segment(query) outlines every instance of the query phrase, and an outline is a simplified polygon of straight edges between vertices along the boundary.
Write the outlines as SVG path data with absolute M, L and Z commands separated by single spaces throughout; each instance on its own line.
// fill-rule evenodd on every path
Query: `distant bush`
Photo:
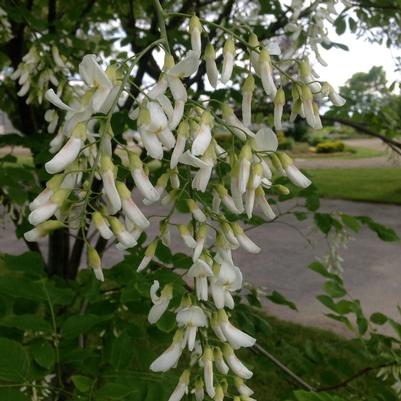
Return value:
M 325 133 L 319 132 L 310 132 L 306 137 L 306 139 L 309 145 L 312 146 L 316 146 L 321 143 L 327 141 L 328 138 L 327 137 Z
M 292 150 L 295 142 L 293 138 L 289 137 L 289 138 L 284 137 L 281 141 L 279 138 L 279 142 L 278 149 L 283 150 Z
M 318 143 L 316 147 L 316 153 L 332 153 L 343 152 L 345 149 L 345 144 L 341 141 L 326 141 L 324 142 Z

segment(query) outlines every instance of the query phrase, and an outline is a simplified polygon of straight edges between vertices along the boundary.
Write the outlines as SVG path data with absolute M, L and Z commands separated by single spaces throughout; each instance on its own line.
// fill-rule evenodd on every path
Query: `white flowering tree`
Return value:
M 303 119 L 315 130 L 322 127 L 318 105 L 326 101 L 341 107 L 345 101 L 328 82 L 321 82 L 313 68 L 314 63 L 326 64 L 320 54 L 321 46 L 331 46 L 327 27 L 356 4 L 348 1 L 282 2 L 190 2 L 161 4 L 157 1 L 112 5 L 102 2 L 50 2 L 13 3 L 0 9 L 1 39 L 9 59 L 4 63 L 4 100 L 14 84 L 18 89 L 9 95 L 16 100 L 6 107 L 16 127 L 25 136 L 7 135 L 2 140 L 2 145 L 25 145 L 33 151 L 34 167 L 5 167 L 2 190 L 3 204 L 32 252 L 19 257 L 3 256 L 4 279 L 0 281 L 0 295 L 6 299 L 2 326 L 7 328 L 0 339 L 0 389 L 9 400 L 105 400 L 202 399 L 252 401 L 253 391 L 247 382 L 254 374 L 240 348 L 255 347 L 256 337 L 263 332 L 261 313 L 243 304 L 244 295 L 254 307 L 260 294 L 255 288 L 244 288 L 241 267 L 235 264 L 235 250 L 241 249 L 254 255 L 262 250 L 246 232 L 249 225 L 266 223 L 281 217 L 276 203 L 297 194 L 307 201 L 290 212 L 301 221 L 311 211 L 319 230 L 327 236 L 358 230 L 363 223 L 387 240 L 396 240 L 396 234 L 367 218 L 318 213 L 318 197 L 309 180 L 285 152 L 279 151 L 276 133 L 283 130 L 283 123 Z M 355 329 L 374 365 L 366 371 L 377 370 L 396 388 L 378 387 L 394 397 L 399 386 L 399 339 L 368 334 L 368 320 L 357 301 L 348 298 L 339 274 L 339 258 L 335 247 L 323 264 L 316 261 L 310 268 L 327 278 L 326 292 L 321 300 L 332 312 L 332 317 Z M 348 379 L 331 386 L 309 384 L 276 360 L 276 364 L 302 388 L 291 397 L 300 400 L 343 400 L 327 391 L 347 386 Z M 123 262 L 107 270 L 101 260 L 110 246 L 125 254 Z M 379 313 L 370 318 L 373 325 L 390 323 L 400 335 L 400 324 Z M 49 257 L 42 259 L 38 252 L 49 235 Z M 185 252 L 179 254 L 170 234 L 176 233 Z M 269 299 L 292 306 L 283 296 L 276 292 Z M 15 163 L 10 154 L 1 163 Z M 129 52 L 120 47 L 130 43 Z M 266 350 L 256 348 L 273 360 Z M 265 113 L 261 118 L 253 110 Z

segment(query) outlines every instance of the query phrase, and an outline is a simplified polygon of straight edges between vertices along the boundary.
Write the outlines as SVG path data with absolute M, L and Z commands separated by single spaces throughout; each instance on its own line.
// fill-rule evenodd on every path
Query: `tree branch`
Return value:
M 355 129 L 358 131 L 370 136 L 380 139 L 388 145 L 395 151 L 399 154 L 401 154 L 401 142 L 394 139 L 378 133 L 363 124 L 347 119 L 339 117 L 321 116 L 321 119 L 330 123 L 337 122 L 341 124 L 346 125 Z

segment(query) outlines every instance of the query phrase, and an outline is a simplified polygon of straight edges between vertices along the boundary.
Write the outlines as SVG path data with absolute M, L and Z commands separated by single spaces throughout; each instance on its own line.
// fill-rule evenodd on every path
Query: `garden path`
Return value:
M 318 275 L 306 268 L 309 263 L 326 252 L 327 246 L 320 235 L 313 231 L 312 221 L 296 222 L 291 217 L 284 217 L 275 222 L 249 230 L 249 236 L 263 248 L 259 255 L 251 255 L 241 251 L 235 252 L 235 261 L 244 271 L 244 279 L 269 291 L 278 290 L 297 304 L 299 311 L 295 312 L 288 308 L 266 303 L 266 310 L 280 318 L 294 320 L 300 323 L 342 331 L 342 326 L 324 316 L 328 312 L 315 298 L 321 289 L 323 281 Z M 359 298 L 367 312 L 381 311 L 395 318 L 400 318 L 397 308 L 397 304 L 401 305 L 401 243 L 386 243 L 377 238 L 376 234 L 364 229 L 349 242 L 348 248 L 342 251 L 344 262 L 344 278 L 346 287 L 354 298 Z M 322 211 L 341 211 L 353 215 L 368 215 L 378 222 L 393 228 L 401 234 L 401 206 L 375 204 L 337 200 L 326 200 L 322 199 Z M 0 228 L 0 251 L 15 254 L 23 252 L 27 249 L 22 241 L 16 239 L 12 227 L 5 221 Z M 105 265 L 111 265 L 122 259 L 121 253 L 112 246 L 105 260 Z M 149 232 L 150 237 L 156 235 L 159 226 L 154 219 Z M 155 206 L 149 214 L 163 214 L 165 210 Z M 180 244 L 177 233 L 172 232 L 173 243 Z M 282 210 L 290 207 L 291 203 L 285 203 Z M 313 242 L 309 243 L 305 238 L 306 233 Z M 297 230 L 289 225 L 296 223 Z M 175 250 L 184 251 L 180 246 Z

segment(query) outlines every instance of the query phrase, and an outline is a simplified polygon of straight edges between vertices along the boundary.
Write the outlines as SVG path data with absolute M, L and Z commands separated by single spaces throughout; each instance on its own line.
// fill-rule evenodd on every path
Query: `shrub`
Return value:
M 345 144 L 341 141 L 326 141 L 318 144 L 317 143 L 316 149 L 316 153 L 332 153 L 343 152 L 345 149 Z

